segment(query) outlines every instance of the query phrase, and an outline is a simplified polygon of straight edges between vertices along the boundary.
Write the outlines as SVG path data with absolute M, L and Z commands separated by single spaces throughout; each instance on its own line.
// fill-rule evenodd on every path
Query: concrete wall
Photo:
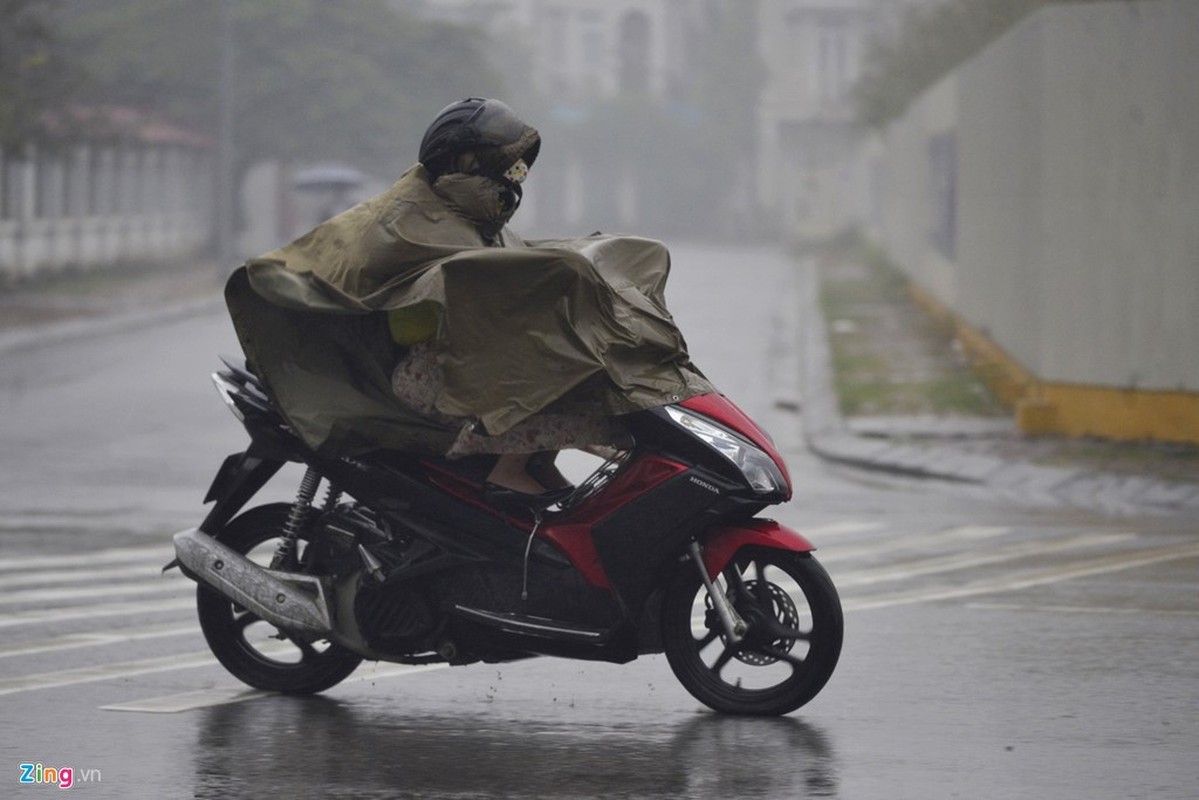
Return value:
M 920 285 L 1044 382 L 1155 391 L 1199 392 L 1199 80 L 1199 4 L 1189 0 L 1146 0 L 1048 7 L 1034 15 L 929 92 L 883 134 L 874 166 L 881 174 L 882 214 L 871 232 Z M 945 159 L 933 158 L 934 141 L 954 154 L 951 252 L 933 234 L 942 225 Z
M 935 86 L 915 103 L 902 123 L 889 127 L 875 148 L 880 191 L 878 233 L 891 258 L 903 267 L 911 277 L 951 306 L 956 298 L 958 273 L 934 244 L 937 213 L 930 160 L 930 143 L 955 132 L 957 123 L 957 80 L 952 77 Z
M 757 163 L 753 184 L 758 207 L 773 212 L 772 226 L 800 240 L 827 236 L 836 232 L 846 219 L 863 213 L 859 182 L 864 177 L 851 158 L 860 134 L 853 124 L 852 86 L 859 77 L 870 37 L 875 33 L 880 0 L 763 0 L 758 5 L 758 51 L 767 68 L 759 102 L 757 126 Z

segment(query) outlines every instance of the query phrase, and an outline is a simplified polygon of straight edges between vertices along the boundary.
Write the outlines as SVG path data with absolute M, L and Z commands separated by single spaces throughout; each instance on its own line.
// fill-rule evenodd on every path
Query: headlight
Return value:
M 676 406 L 666 406 L 665 410 L 673 421 L 726 458 L 735 465 L 755 492 L 763 494 L 786 492 L 786 482 L 774 461 L 758 447 L 700 416 Z

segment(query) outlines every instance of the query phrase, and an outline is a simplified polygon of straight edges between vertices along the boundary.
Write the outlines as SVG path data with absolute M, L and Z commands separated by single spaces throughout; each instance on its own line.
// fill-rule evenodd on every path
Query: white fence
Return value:
M 29 146 L 18 152 L 0 152 L 0 281 L 22 280 L 38 274 L 69 269 L 93 269 L 115 264 L 151 260 L 170 260 L 192 255 L 211 238 L 212 160 L 207 148 L 171 143 L 128 142 L 123 144 L 93 143 L 52 150 Z

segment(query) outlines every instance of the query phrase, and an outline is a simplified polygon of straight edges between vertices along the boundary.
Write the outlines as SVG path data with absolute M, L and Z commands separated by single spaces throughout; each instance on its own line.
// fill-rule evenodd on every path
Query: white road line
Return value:
M 1030 570 L 956 586 L 936 586 L 881 595 L 843 598 L 843 608 L 850 612 L 1008 592 L 1099 574 L 1122 571 L 1165 561 L 1199 557 L 1199 543 L 1149 549 L 1116 552 L 1056 566 Z M 1134 537 L 1132 533 L 1082 535 L 1056 540 L 1027 542 L 977 553 L 954 554 L 901 565 L 855 571 L 833 578 L 838 587 L 852 587 L 962 569 L 1067 550 L 1109 544 Z M 99 665 L 29 676 L 0 679 L 0 695 L 217 664 L 206 650 L 114 664 Z M 0 628 L 117 616 L 143 615 L 166 611 L 194 611 L 194 599 L 189 596 L 158 601 L 132 601 L 53 609 L 31 609 L 0 615 Z M 185 626 L 168 624 L 134 629 L 75 634 L 0 648 L 0 657 L 92 646 L 194 633 L 196 624 L 190 621 Z M 1007 529 L 968 527 L 922 535 L 927 537 L 985 538 L 1002 535 Z M 129 585 L 78 589 L 78 598 L 95 598 L 101 589 L 112 589 L 114 593 L 128 593 Z M 158 577 L 153 583 L 140 587 L 148 593 L 180 588 L 179 584 L 165 586 Z M 388 664 L 400 674 L 409 674 L 414 668 Z M 16 592 L 5 598 L 17 595 L 27 598 L 35 592 Z M 372 677 L 390 677 L 388 671 Z
M 848 598 L 842 602 L 845 611 L 860 611 L 1013 591 L 1094 575 L 1122 571 L 1166 561 L 1199 557 L 1199 544 L 1186 544 L 1129 552 L 1113 553 L 1056 567 L 1033 570 L 1018 574 L 956 586 L 930 588 L 871 597 Z M 0 679 L 0 695 L 67 686 L 155 673 L 213 666 L 217 664 L 211 653 L 206 650 L 132 661 L 89 666 L 34 675 Z M 394 674 L 409 674 L 422 668 L 387 665 L 392 671 L 379 671 L 361 676 L 361 680 L 389 677 Z M 139 605 L 127 604 L 143 612 L 148 609 Z
M 827 563 L 880 554 L 900 550 L 939 545 L 949 542 L 965 540 L 976 541 L 987 538 L 994 538 L 1013 532 L 1011 528 L 992 526 L 963 526 L 934 532 L 904 536 L 894 536 L 867 544 L 840 546 L 834 544 L 824 548 L 818 547 L 821 563 Z
M 1065 551 L 1101 545 L 1108 545 L 1134 538 L 1132 534 L 1089 534 L 1048 541 L 1029 542 L 977 552 L 961 553 L 855 571 L 835 576 L 834 581 L 839 588 L 905 580 L 914 577 L 955 571 Z
M 884 529 L 884 524 L 879 522 L 847 520 L 824 525 L 799 527 L 795 530 L 810 538 L 868 532 Z
M 973 602 L 966 605 L 970 608 L 983 610 L 1024 611 L 1075 614 L 1089 614 L 1109 616 L 1121 615 L 1125 616 L 1142 615 L 1177 616 L 1187 617 L 1192 616 L 1199 617 L 1199 609 L 1174 609 L 1154 608 L 1142 606 L 1134 607 L 1090 606 L 1069 606 L 1057 604 L 1046 605 L 1030 603 L 1008 602 Z
M 845 611 L 868 610 L 996 593 L 1003 593 L 1095 575 L 1117 572 L 1167 561 L 1199 557 L 1199 544 L 1188 544 L 1131 552 L 1122 552 L 1076 562 L 1058 567 L 1037 570 L 1002 578 L 985 580 L 958 586 L 938 587 L 884 595 L 844 599 L 842 604 Z
M 154 561 L 161 558 L 161 564 L 165 564 L 175 556 L 169 539 L 161 543 L 157 545 L 107 549 L 89 552 L 75 552 L 59 555 L 41 555 L 0 558 L 0 572 L 46 568 L 81 567 L 93 566 L 97 564 L 127 561 Z
M 87 600 L 110 597 L 160 594 L 171 597 L 178 596 L 180 590 L 188 588 L 192 582 L 159 578 L 151 582 L 130 582 L 106 585 L 98 585 L 72 588 L 38 589 L 23 590 L 6 593 L 0 597 L 0 607 L 72 600 Z
M 203 708 L 242 702 L 277 694 L 269 691 L 233 687 L 202 690 L 102 706 L 101 710 L 148 713 L 176 713 Z M 379 663 L 372 666 L 365 664 L 338 686 L 410 675 L 431 670 L 448 668 L 449 664 L 410 665 Z
M 136 566 L 113 566 L 96 569 L 62 569 L 27 571 L 20 574 L 0 576 L 0 590 L 23 586 L 33 586 L 76 583 L 97 583 L 125 577 L 179 578 L 182 574 L 175 572 L 161 573 L 162 563 L 155 564 L 147 562 Z
M 220 666 L 210 651 L 203 650 L 124 662 L 109 663 L 43 673 L 35 675 L 0 678 L 0 696 L 37 690 L 59 688 L 93 682 L 122 679 L 149 674 L 198 668 Z M 399 674 L 408 674 L 442 665 L 423 665 L 417 666 L 388 664 L 386 670 L 369 670 L 358 678 L 364 680 L 389 677 Z M 281 645 L 284 650 L 288 645 Z
M 56 688 L 91 682 L 130 677 L 161 672 L 219 665 L 210 651 L 204 650 L 133 661 L 110 663 L 31 675 L 0 679 L 0 696 L 34 690 Z
M 149 713 L 175 713 L 202 708 L 241 702 L 267 696 L 275 693 L 244 687 L 238 688 L 216 688 L 133 701 L 126 703 L 100 706 L 100 710 Z
M 98 647 L 159 638 L 166 638 L 199 633 L 198 622 L 185 625 L 162 625 L 139 628 L 77 633 L 68 634 L 36 641 L 5 645 L 0 645 L 0 658 L 29 655 L 88 647 Z
M 0 628 L 34 625 L 54 624 L 68 621 L 120 616 L 139 615 L 188 609 L 195 611 L 195 598 L 189 594 L 188 598 L 183 598 L 150 602 L 126 602 L 47 609 L 29 609 L 0 615 Z

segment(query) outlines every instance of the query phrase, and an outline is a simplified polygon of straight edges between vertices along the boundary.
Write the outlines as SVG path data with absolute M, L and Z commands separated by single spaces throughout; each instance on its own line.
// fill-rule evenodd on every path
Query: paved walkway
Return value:
M 1114 515 L 1144 514 L 1189 515 L 1199 519 L 1199 484 L 1097 472 L 1083 466 L 1065 467 L 1044 466 L 1012 458 L 1011 447 L 999 447 L 1000 438 L 1010 442 L 1015 433 L 1011 421 L 922 418 L 879 418 L 848 420 L 841 417 L 835 392 L 826 327 L 818 299 L 815 263 L 803 261 L 796 286 L 801 317 L 804 432 L 810 449 L 823 458 L 859 468 L 985 487 L 1023 503 L 1040 506 L 1078 507 Z
M 221 292 L 222 282 L 213 264 L 201 263 L 108 277 L 81 275 L 76 286 L 67 283 L 0 293 L 0 354 L 13 350 L 40 346 L 142 326 L 190 315 L 208 313 L 224 308 Z

